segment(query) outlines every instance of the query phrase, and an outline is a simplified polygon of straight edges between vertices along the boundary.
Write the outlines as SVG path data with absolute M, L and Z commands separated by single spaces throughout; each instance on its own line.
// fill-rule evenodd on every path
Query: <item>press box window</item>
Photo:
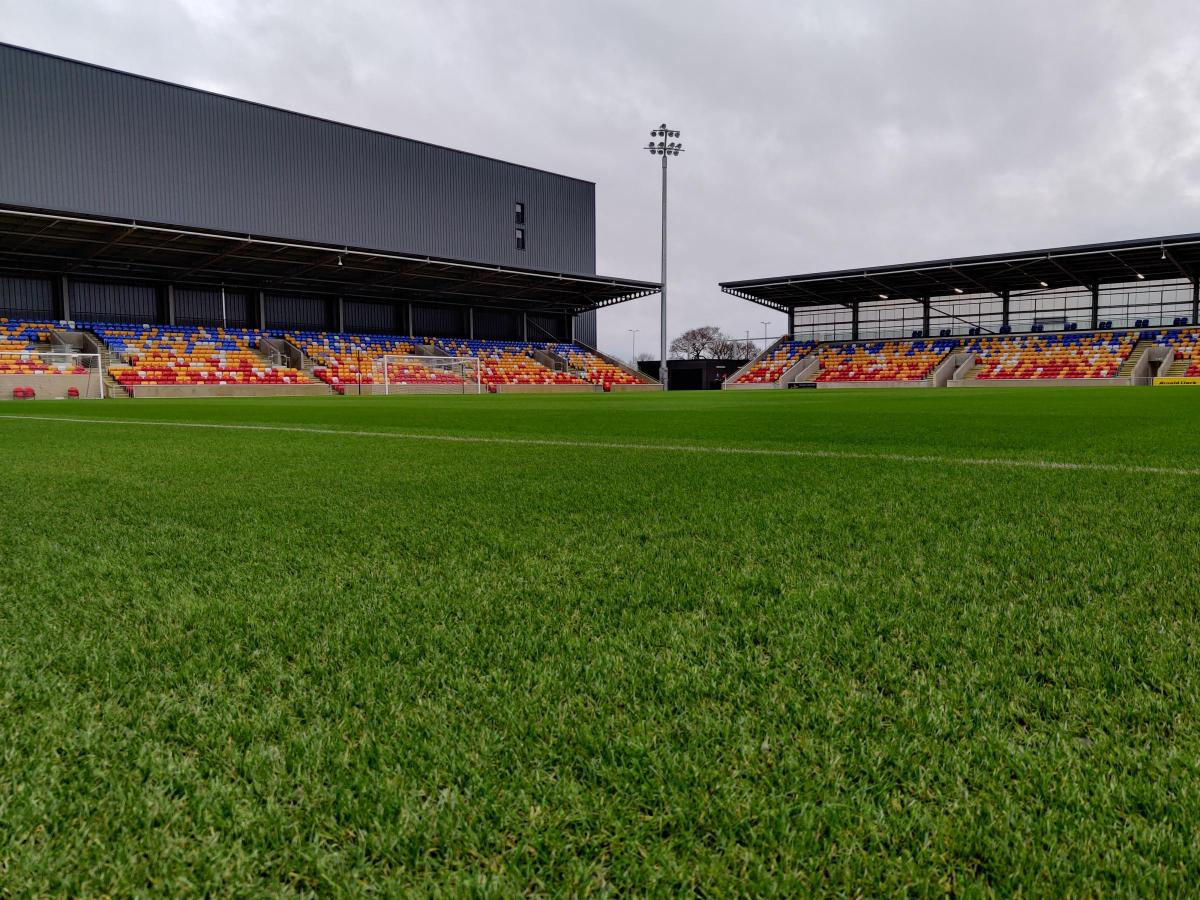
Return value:
M 515 245 L 517 250 L 526 250 L 525 232 L 525 228 L 515 228 Z
M 522 202 L 515 202 L 514 207 L 514 220 L 516 225 L 525 225 L 525 204 Z

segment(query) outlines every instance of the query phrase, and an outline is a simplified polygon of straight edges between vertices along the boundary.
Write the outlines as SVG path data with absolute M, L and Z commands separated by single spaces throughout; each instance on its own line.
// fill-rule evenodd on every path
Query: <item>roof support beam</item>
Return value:
M 1197 280 L 1196 276 L 1192 273 L 1188 272 L 1177 260 L 1173 253 L 1163 246 L 1163 254 L 1166 259 L 1171 262 L 1177 271 L 1186 279 L 1194 285 L 1196 284 Z
M 1099 326 L 1100 287 L 1098 282 L 1093 282 L 1091 286 L 1091 326 L 1092 330 L 1097 330 Z
M 985 293 L 989 293 L 997 296 L 1001 296 L 1001 291 L 987 285 L 977 280 L 971 276 L 952 265 L 950 265 L 950 271 L 974 285 Z

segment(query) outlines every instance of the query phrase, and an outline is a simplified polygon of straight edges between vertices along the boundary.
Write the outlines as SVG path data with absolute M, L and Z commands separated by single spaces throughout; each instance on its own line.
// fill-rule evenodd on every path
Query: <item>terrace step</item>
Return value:
M 85 332 L 94 338 L 100 351 L 102 376 L 105 390 L 105 397 L 111 399 L 130 399 L 131 395 L 127 388 L 119 383 L 110 373 L 110 367 L 115 363 L 119 364 L 124 361 L 115 356 L 98 336 L 91 332 Z
M 1162 375 L 1170 377 L 1181 377 L 1185 376 L 1190 366 L 1190 360 L 1187 358 L 1177 358 L 1172 363 L 1166 372 L 1159 373 Z
M 1154 341 L 1141 338 L 1139 338 L 1128 356 L 1118 369 L 1117 373 L 1117 377 L 1128 377 L 1132 376 L 1135 369 L 1142 356 L 1154 346 Z

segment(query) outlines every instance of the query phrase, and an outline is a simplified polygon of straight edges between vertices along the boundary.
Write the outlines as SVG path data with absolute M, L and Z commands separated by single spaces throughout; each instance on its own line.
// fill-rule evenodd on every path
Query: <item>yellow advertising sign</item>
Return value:
M 1200 377 L 1155 377 L 1153 380 L 1153 385 L 1158 386 L 1185 385 L 1200 385 Z

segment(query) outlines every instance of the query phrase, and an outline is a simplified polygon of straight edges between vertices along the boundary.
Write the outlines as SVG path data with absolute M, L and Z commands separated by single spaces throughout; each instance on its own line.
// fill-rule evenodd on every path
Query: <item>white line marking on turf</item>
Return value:
M 0 419 L 85 424 L 150 426 L 212 430 L 254 431 L 455 443 L 572 448 L 581 449 L 651 451 L 809 459 L 852 460 L 1046 470 L 1080 471 L 1196 477 L 1200 475 L 1200 468 L 1146 466 L 1111 463 L 1068 462 L 1034 459 L 963 457 L 856 451 L 798 449 L 572 440 L 563 439 L 457 435 L 449 434 L 371 431 L 303 426 L 192 422 L 0 414 Z

